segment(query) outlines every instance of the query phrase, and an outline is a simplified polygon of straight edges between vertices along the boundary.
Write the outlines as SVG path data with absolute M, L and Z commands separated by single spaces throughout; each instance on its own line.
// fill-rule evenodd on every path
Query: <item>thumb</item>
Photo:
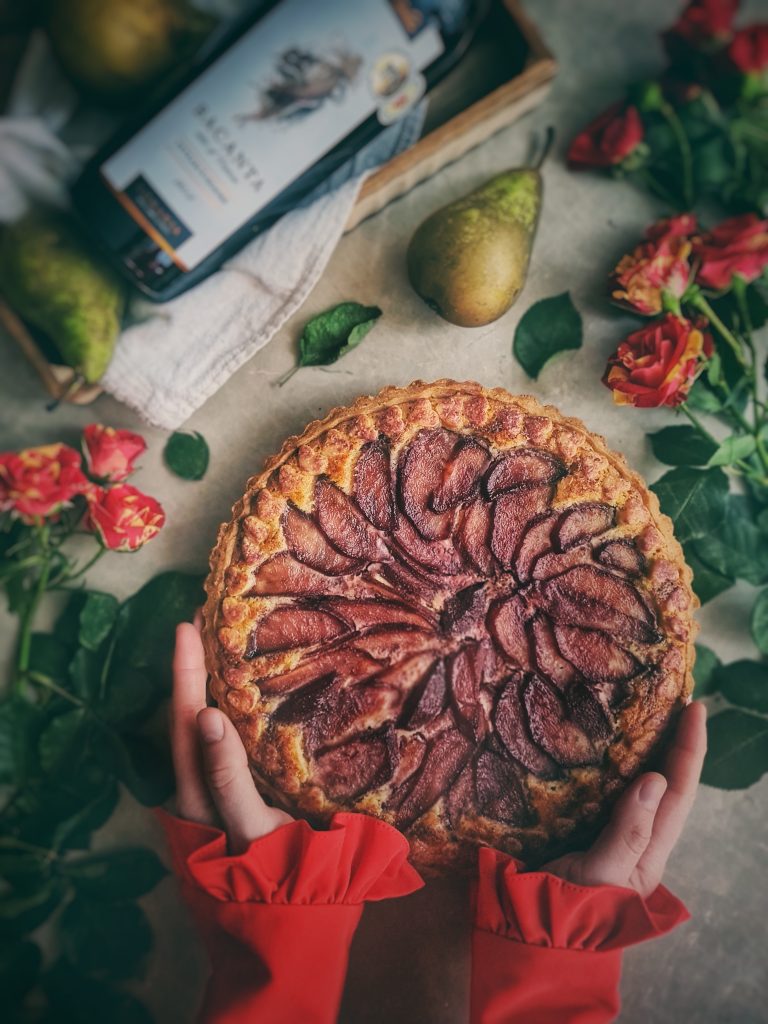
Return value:
M 217 708 L 205 708 L 198 713 L 197 720 L 202 750 L 205 779 L 227 835 L 230 854 L 243 853 L 253 840 L 269 833 L 285 821 L 290 820 L 289 816 L 266 805 L 256 789 L 249 767 L 245 749 L 233 723 Z
M 607 825 L 591 849 L 584 857 L 582 864 L 583 883 L 587 885 L 610 884 L 626 887 L 651 839 L 655 815 L 667 785 L 666 779 L 658 773 L 648 773 L 639 777 L 618 802 Z

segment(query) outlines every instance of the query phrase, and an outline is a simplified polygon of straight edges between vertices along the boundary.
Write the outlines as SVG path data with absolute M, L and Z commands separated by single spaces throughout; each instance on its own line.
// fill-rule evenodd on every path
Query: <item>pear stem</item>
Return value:
M 85 378 L 83 374 L 76 370 L 71 380 L 64 390 L 45 407 L 47 412 L 53 412 L 64 402 L 68 400 L 75 391 L 85 383 Z
M 547 126 L 543 147 L 539 157 L 533 165 L 533 169 L 539 170 L 550 153 L 555 136 L 554 126 Z

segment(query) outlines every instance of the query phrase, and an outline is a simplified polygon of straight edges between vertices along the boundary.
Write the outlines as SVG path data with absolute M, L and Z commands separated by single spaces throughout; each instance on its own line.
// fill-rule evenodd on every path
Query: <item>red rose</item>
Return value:
M 572 141 L 567 154 L 568 165 L 574 168 L 609 167 L 623 163 L 637 148 L 642 142 L 644 137 L 644 128 L 637 107 L 616 103 L 592 122 Z
M 711 47 L 713 43 L 723 42 L 731 38 L 733 32 L 732 23 L 738 8 L 738 0 L 692 0 L 683 11 L 678 20 L 665 35 L 679 37 L 695 48 Z
M 697 282 L 706 287 L 719 290 L 729 288 L 736 273 L 749 283 L 759 277 L 768 263 L 768 219 L 762 221 L 754 212 L 727 219 L 710 232 L 694 240 L 694 255 L 700 263 L 696 276 Z
M 768 69 L 768 24 L 758 24 L 741 30 L 736 33 L 728 48 L 727 53 L 729 60 L 734 67 L 744 74 L 761 74 Z
M 56 514 L 78 494 L 85 493 L 91 485 L 83 473 L 81 467 L 81 456 L 75 449 L 59 443 L 14 452 L 0 453 L 0 510 L 10 510 L 28 524 L 32 524 L 44 518 Z
M 663 305 L 663 291 L 667 291 L 679 299 L 687 289 L 691 270 L 689 262 L 691 242 L 686 233 L 695 229 L 695 217 L 688 214 L 659 222 L 646 229 L 647 240 L 621 259 L 613 272 L 612 279 L 614 286 L 612 297 L 619 303 L 643 315 L 655 315 L 661 312 Z
M 141 436 L 126 430 L 119 430 L 98 424 L 90 424 L 83 429 L 83 447 L 89 473 L 94 477 L 112 482 L 122 481 L 135 470 L 134 462 L 146 449 L 146 443 Z
M 165 515 L 161 505 L 153 498 L 126 484 L 119 484 L 107 490 L 98 490 L 89 497 L 88 526 L 98 534 L 101 541 L 107 549 L 124 552 L 134 551 L 153 538 L 164 525 Z
M 685 401 L 690 387 L 700 368 L 702 358 L 710 356 L 714 350 L 711 336 L 689 321 L 669 314 L 625 338 L 609 361 L 602 382 L 613 391 L 614 403 L 639 407 L 675 406 Z

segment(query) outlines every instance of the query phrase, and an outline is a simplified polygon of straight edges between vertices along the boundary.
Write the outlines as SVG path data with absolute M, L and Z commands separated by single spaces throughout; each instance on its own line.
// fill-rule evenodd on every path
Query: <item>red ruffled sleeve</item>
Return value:
M 173 864 L 209 952 L 213 972 L 206 991 L 200 1020 L 212 1024 L 238 1024 L 259 1020 L 280 1024 L 301 1020 L 310 1024 L 325 1024 L 336 1019 L 347 967 L 348 951 L 365 902 L 405 895 L 423 886 L 421 877 L 407 861 L 409 846 L 402 834 L 376 818 L 355 814 L 335 814 L 327 831 L 315 831 L 304 821 L 294 821 L 253 842 L 244 854 L 228 856 L 225 835 L 218 829 L 185 821 L 162 812 L 157 812 L 170 846 Z
M 479 852 L 478 879 L 474 894 L 474 926 L 472 944 L 471 1024 L 603 1024 L 614 1019 L 620 1010 L 619 987 L 622 948 L 664 934 L 690 917 L 682 903 L 661 885 L 646 900 L 630 889 L 612 886 L 590 887 L 575 885 L 546 872 L 521 872 L 518 862 L 494 849 L 484 848 Z

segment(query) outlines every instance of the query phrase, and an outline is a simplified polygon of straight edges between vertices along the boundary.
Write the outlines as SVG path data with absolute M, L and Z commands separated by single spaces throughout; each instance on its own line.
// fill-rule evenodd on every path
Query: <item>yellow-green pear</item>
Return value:
M 66 73 L 78 86 L 94 93 L 102 100 L 126 100 L 175 67 L 193 51 L 216 23 L 211 16 L 195 9 L 184 0 L 48 0 L 47 29 L 54 50 Z
M 109 363 L 120 329 L 125 297 L 123 286 L 112 272 L 94 257 L 64 215 L 46 211 L 34 211 L 3 230 L 0 236 L 0 293 L 23 319 L 43 332 L 57 348 L 63 360 L 88 382 L 95 382 L 100 378 Z
M 508 170 L 494 177 L 480 188 L 436 211 L 421 224 L 412 237 L 407 254 L 408 275 L 414 290 L 432 309 L 449 322 L 466 327 L 482 326 L 496 320 L 508 310 L 520 294 L 525 282 L 542 200 L 542 180 L 538 166 Z

